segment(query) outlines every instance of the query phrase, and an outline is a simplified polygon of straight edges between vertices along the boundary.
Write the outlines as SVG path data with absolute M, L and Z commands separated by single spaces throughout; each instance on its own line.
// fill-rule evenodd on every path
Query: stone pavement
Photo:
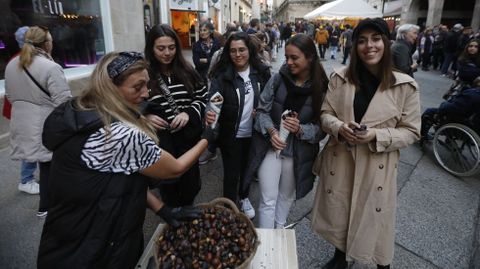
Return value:
M 423 153 L 416 144 L 401 151 L 401 160 L 399 164 L 398 187 L 397 229 L 393 268 L 433 269 L 438 268 L 480 268 L 479 229 L 479 211 L 480 175 L 469 178 L 456 178 L 440 168 L 436 163 L 430 147 Z M 19 162 L 11 161 L 9 157 L 9 149 L 0 150 L 0 269 L 14 269 L 35 268 L 37 252 L 43 221 L 34 215 L 38 206 L 38 197 L 18 192 L 17 187 L 19 180 Z M 313 203 L 314 189 L 309 195 L 295 203 L 291 211 L 288 222 L 296 224 L 293 228 L 296 233 L 299 262 L 299 269 L 319 269 L 333 254 L 334 248 L 310 230 L 310 211 Z M 425 72 L 420 71 L 414 75 L 420 86 L 422 112 L 426 107 L 437 106 L 441 101 L 441 96 L 451 83 L 449 79 L 441 77 L 437 71 Z M 195 202 L 207 202 L 222 194 L 222 165 L 219 155 L 218 159 L 201 167 L 203 186 Z M 160 219 L 147 210 L 145 225 L 145 244 L 149 241 Z M 253 205 L 257 207 L 259 194 L 258 183 L 253 182 L 250 195 Z M 323 62 L 328 75 L 334 68 L 341 67 L 340 60 L 328 60 Z M 283 61 L 282 49 L 279 60 L 273 65 L 276 72 Z M 375 268 L 356 264 L 354 268 Z M 191 51 L 185 51 L 186 57 L 191 58 Z

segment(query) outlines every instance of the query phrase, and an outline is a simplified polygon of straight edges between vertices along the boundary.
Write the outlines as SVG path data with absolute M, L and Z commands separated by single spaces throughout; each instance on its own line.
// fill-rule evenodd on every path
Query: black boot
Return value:
M 390 269 L 390 265 L 384 265 L 386 266 L 378 265 L 377 264 L 377 269 Z
M 323 269 L 346 269 L 348 264 L 346 261 L 346 254 L 340 250 L 336 248 L 335 251 L 335 253 L 332 259 L 327 262 L 322 268 Z

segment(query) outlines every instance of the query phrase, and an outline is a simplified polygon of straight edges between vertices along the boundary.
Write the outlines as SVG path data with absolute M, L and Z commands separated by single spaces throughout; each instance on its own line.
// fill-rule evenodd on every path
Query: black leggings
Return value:
M 48 184 L 49 178 L 51 161 L 47 162 L 39 162 L 40 182 L 39 180 L 40 194 L 39 211 L 44 212 L 44 211 L 48 211 L 49 208 L 48 203 L 48 196 L 49 198 L 48 191 Z

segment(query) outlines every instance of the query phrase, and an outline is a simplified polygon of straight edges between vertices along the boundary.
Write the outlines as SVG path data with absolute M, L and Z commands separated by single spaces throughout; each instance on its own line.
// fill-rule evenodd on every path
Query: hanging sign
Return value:
M 170 9 L 185 10 L 198 10 L 198 0 L 170 0 Z

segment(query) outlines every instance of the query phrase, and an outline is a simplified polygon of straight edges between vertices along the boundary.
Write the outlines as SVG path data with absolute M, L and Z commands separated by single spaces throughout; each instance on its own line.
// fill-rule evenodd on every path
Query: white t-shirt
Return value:
M 254 90 L 251 81 L 249 77 L 250 71 L 249 67 L 244 71 L 238 73 L 242 78 L 244 82 L 245 96 L 243 111 L 240 122 L 238 130 L 236 136 L 238 138 L 244 138 L 252 136 L 252 131 L 253 119 L 252 117 L 254 101 Z

